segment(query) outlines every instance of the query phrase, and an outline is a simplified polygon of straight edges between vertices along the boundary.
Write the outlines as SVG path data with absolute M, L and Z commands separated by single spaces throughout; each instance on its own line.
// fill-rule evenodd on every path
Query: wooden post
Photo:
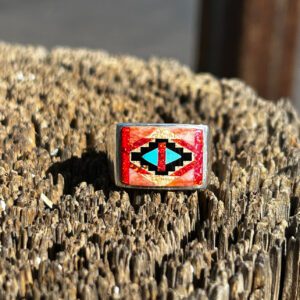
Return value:
M 207 1 L 203 0 L 203 5 L 201 11 L 202 25 L 200 37 L 199 54 L 196 68 L 198 72 L 209 71 L 220 77 L 238 77 L 254 87 L 261 96 L 276 99 L 283 97 L 291 96 L 294 73 L 295 55 L 297 48 L 298 26 L 300 18 L 300 0 L 294 0 L 226 0 L 222 1 L 218 0 Z
M 208 74 L 197 75 L 171 60 L 152 59 L 148 62 L 126 56 L 114 56 L 95 50 L 57 48 L 49 52 L 43 48 L 0 44 L 0 299 L 213 299 L 275 299 L 291 300 L 300 299 L 300 195 L 299 118 L 290 105 L 281 102 L 277 105 L 258 99 L 256 93 L 238 80 L 219 80 Z M 212 146 L 210 150 L 212 166 L 209 186 L 206 190 L 180 191 L 123 189 L 116 187 L 109 177 L 109 163 L 105 150 L 110 136 L 105 134 L 110 125 L 117 122 L 140 122 L 207 123 L 211 125 Z
M 228 77 L 234 76 L 237 72 L 238 62 L 237 58 L 239 54 L 239 44 L 238 40 L 241 35 L 241 12 L 243 9 L 243 1 L 237 0 L 214 0 L 210 1 L 202 0 L 199 9 L 200 13 L 199 22 L 199 30 L 200 38 L 197 46 L 198 48 L 196 60 L 196 71 L 201 72 L 209 72 L 219 77 L 227 76 Z

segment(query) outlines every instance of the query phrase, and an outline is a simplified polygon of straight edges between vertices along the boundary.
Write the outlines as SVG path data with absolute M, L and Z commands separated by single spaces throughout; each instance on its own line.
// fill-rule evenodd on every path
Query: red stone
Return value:
M 165 171 L 166 167 L 165 161 L 166 157 L 166 143 L 163 142 L 158 144 L 158 170 L 161 171 Z

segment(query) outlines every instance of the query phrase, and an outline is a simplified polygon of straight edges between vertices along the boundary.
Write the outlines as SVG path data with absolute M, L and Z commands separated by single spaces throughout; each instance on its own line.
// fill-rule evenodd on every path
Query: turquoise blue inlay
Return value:
M 158 148 L 155 149 L 150 151 L 146 153 L 142 156 L 146 161 L 156 166 L 158 165 Z
M 180 158 L 182 158 L 180 157 L 182 156 L 177 153 L 167 148 L 166 151 L 166 164 L 168 164 L 179 159 Z
M 158 148 L 154 148 L 156 149 L 150 151 L 146 153 L 142 156 L 146 161 L 156 166 L 158 165 Z M 181 156 L 181 155 L 167 148 L 166 151 L 166 164 L 172 163 L 172 162 L 177 160 L 182 157 Z

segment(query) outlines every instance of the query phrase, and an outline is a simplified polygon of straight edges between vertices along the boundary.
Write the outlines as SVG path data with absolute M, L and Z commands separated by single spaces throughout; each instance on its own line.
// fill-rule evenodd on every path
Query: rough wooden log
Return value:
M 193 299 L 295 299 L 300 296 L 300 236 L 299 117 L 288 102 L 271 103 L 259 98 L 253 90 L 238 80 L 218 80 L 207 74 L 196 75 L 175 61 L 152 59 L 148 62 L 125 56 L 115 57 L 102 52 L 82 50 L 58 49 L 48 52 L 42 48 L 25 47 L 0 44 L 0 295 L 1 299 L 25 298 L 112 299 L 178 299 L 186 297 Z M 153 192 L 119 190 L 108 179 L 104 134 L 108 124 L 114 121 L 208 123 L 213 126 L 213 148 L 212 181 L 208 190 L 197 192 Z

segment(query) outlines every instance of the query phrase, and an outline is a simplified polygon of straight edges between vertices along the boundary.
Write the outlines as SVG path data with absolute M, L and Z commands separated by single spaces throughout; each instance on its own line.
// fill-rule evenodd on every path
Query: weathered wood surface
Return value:
M 275 105 L 259 98 L 251 88 L 236 80 L 217 80 L 209 75 L 197 75 L 173 61 L 152 60 L 147 62 L 128 57 L 112 57 L 105 53 L 80 50 L 58 49 L 48 52 L 41 48 L 20 47 L 1 44 L 0 49 L 0 196 L 1 221 L 0 232 L 0 299 L 11 299 L 24 297 L 38 299 L 80 298 L 87 299 L 101 298 L 162 299 L 230 299 L 300 299 L 300 241 L 299 118 L 289 103 L 281 102 Z M 213 171 L 212 182 L 209 189 L 201 192 L 154 192 L 120 190 L 109 181 L 106 161 L 104 133 L 108 124 L 114 121 L 208 123 L 213 125 Z

